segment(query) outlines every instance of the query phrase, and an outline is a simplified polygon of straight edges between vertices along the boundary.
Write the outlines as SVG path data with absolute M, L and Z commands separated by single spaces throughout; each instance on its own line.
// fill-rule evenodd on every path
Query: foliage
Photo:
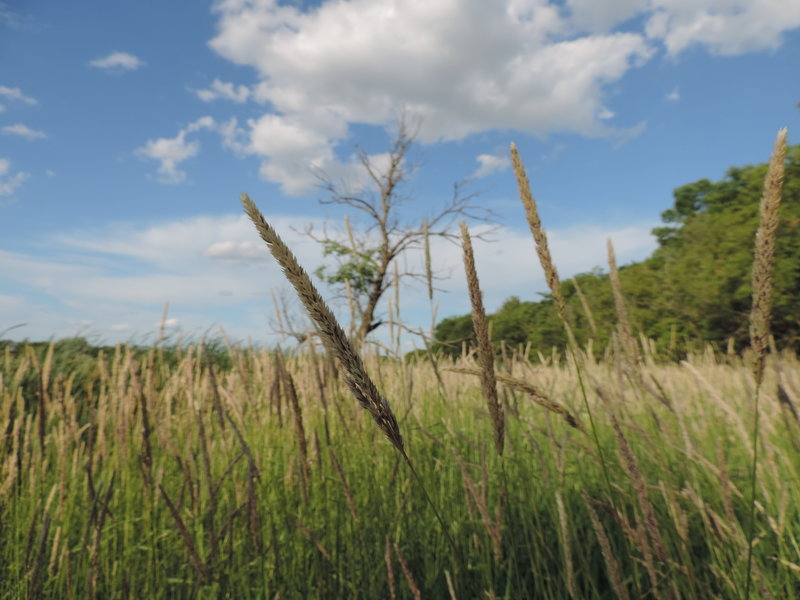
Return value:
M 675 205 L 661 214 L 665 225 L 654 230 L 659 246 L 647 260 L 620 268 L 620 279 L 634 326 L 672 358 L 706 342 L 723 346 L 730 338 L 738 350 L 748 344 L 748 319 L 751 303 L 751 272 L 754 236 L 758 223 L 758 208 L 763 189 L 766 164 L 729 168 L 725 178 L 717 182 L 704 179 L 677 188 L 674 192 Z M 774 268 L 772 332 L 779 346 L 800 349 L 800 145 L 788 149 Z M 491 318 L 494 342 L 515 345 L 529 343 L 535 349 L 546 351 L 552 346 L 562 347 L 564 340 L 551 300 L 546 297 L 538 302 L 527 302 L 511 297 Z M 575 278 L 587 298 L 599 330 L 593 334 L 572 282 L 564 282 L 564 294 L 577 337 L 584 342 L 593 338 L 597 352 L 607 347 L 615 318 L 610 282 L 605 274 L 595 271 Z M 460 340 L 471 341 L 466 317 L 451 317 L 440 322 L 436 328 L 437 348 L 450 353 L 460 353 Z
M 349 285 L 352 292 L 360 296 L 367 294 L 378 272 L 378 265 L 377 261 L 380 251 L 379 247 L 355 250 L 335 240 L 324 238 L 321 242 L 323 246 L 323 256 L 333 256 L 340 259 L 333 273 L 326 264 L 316 268 L 315 275 L 330 285 L 339 286 Z

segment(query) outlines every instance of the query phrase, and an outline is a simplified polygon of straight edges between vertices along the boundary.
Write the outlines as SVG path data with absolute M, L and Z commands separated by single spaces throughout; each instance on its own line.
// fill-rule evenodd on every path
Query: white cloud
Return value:
M 240 241 L 238 242 L 229 240 L 227 241 L 217 242 L 211 245 L 204 250 L 203 255 L 210 258 L 220 260 L 239 261 L 264 260 L 268 257 L 264 252 L 264 245 L 254 241 Z
M 676 102 L 680 100 L 681 98 L 680 93 L 678 87 L 676 87 L 666 96 L 666 100 L 669 102 Z
M 200 143 L 195 140 L 187 140 L 187 135 L 194 132 L 205 129 L 214 129 L 216 125 L 215 121 L 210 116 L 204 116 L 190 124 L 185 128 L 180 130 L 174 138 L 161 138 L 153 140 L 148 140 L 144 146 L 135 151 L 141 156 L 160 161 L 157 180 L 162 183 L 175 184 L 185 181 L 187 174 L 178 168 L 181 163 L 196 155 L 200 149 Z
M 0 250 L 0 269 L 7 284 L 37 299 L 36 303 L 0 295 L 0 311 L 6 324 L 28 322 L 32 325 L 18 334 L 43 337 L 73 334 L 90 318 L 92 329 L 121 340 L 126 336 L 157 331 L 164 302 L 170 301 L 169 319 L 176 319 L 176 331 L 202 333 L 216 322 L 238 339 L 266 340 L 270 334 L 269 321 L 272 310 L 269 291 L 289 288 L 282 273 L 245 215 L 233 214 L 210 217 L 204 216 L 142 227 L 110 225 L 97 230 L 79 230 L 43 241 L 51 257 L 35 256 Z M 497 243 L 475 242 L 476 263 L 488 310 L 494 311 L 512 294 L 531 300 L 546 287 L 529 231 L 503 228 L 496 233 Z M 563 279 L 605 264 L 605 239 L 612 236 L 620 264 L 645 257 L 656 245 L 649 231 L 652 224 L 638 224 L 609 230 L 594 226 L 548 231 L 552 254 Z M 460 246 L 434 237 L 432 251 L 435 270 L 448 278 L 436 284 L 448 292 L 441 296 L 440 317 L 469 312 Z M 308 218 L 274 214 L 268 205 L 261 203 L 266 217 L 309 272 L 325 261 L 319 245 L 298 232 L 308 223 Z M 430 317 L 426 286 L 407 285 L 401 292 L 402 313 L 410 325 L 427 327 Z M 407 256 L 410 267 L 423 265 L 421 252 Z M 322 294 L 330 298 L 329 290 L 321 285 Z
M 177 319 L 182 332 L 203 331 L 216 322 L 241 340 L 250 334 L 261 341 L 270 335 L 269 320 L 271 314 L 270 289 L 280 290 L 288 286 L 279 268 L 244 213 L 211 217 L 198 217 L 143 227 L 109 225 L 97 230 L 82 230 L 43 240 L 41 246 L 49 252 L 45 257 L 0 250 L 0 270 L 5 285 L 23 290 L 48 305 L 46 309 L 28 302 L 15 311 L 4 311 L 0 295 L 0 330 L 5 323 L 29 322 L 37 324 L 20 332 L 19 336 L 35 334 L 45 339 L 53 335 L 73 335 L 82 319 L 93 319 L 93 328 L 111 336 L 115 332 L 126 335 L 157 330 L 152 324 L 159 321 L 164 301 L 170 301 L 170 318 Z M 320 246 L 296 231 L 309 222 L 308 218 L 276 215 L 266 206 L 262 206 L 265 216 L 310 271 L 323 262 Z M 121 324 L 131 325 L 129 329 L 111 328 Z M 232 197 L 231 206 L 238 206 L 238 198 Z M 67 325 L 65 314 L 72 318 Z
M 402 110 L 422 118 L 421 143 L 460 139 L 486 130 L 509 129 L 540 137 L 553 133 L 566 132 L 625 141 L 643 130 L 644 123 L 625 123 L 625 115 L 617 115 L 612 125 L 613 109 L 604 104 L 608 91 L 632 69 L 652 59 L 662 46 L 672 56 L 697 43 L 712 53 L 731 54 L 776 48 L 785 32 L 800 26 L 800 3 L 783 0 L 566 0 L 566 4 L 552 0 L 404 0 L 330 0 L 307 9 L 274 0 L 218 0 L 213 7 L 218 16 L 217 34 L 208 45 L 233 63 L 255 68 L 260 80 L 250 87 L 214 80 L 210 88 L 197 93 L 204 99 L 226 98 L 238 103 L 250 99 L 269 106 L 269 113 L 246 122 L 239 154 L 252 154 L 262 159 L 261 175 L 281 185 L 286 193 L 306 193 L 314 183 L 309 167 L 347 168 L 334 159 L 334 149 L 349 137 L 351 123 L 388 127 Z
M 19 172 L 13 175 L 10 173 L 11 169 L 11 163 L 8 159 L 0 158 L 0 197 L 5 196 L 12 196 L 17 188 L 26 180 L 31 176 L 27 173 Z
M 677 0 L 653 0 L 652 13 L 647 21 L 646 30 L 648 36 L 663 41 L 669 54 L 675 56 L 694 45 L 703 45 L 712 53 L 722 55 L 737 55 L 750 52 L 776 49 L 782 42 L 783 34 L 800 26 L 800 3 L 788 0 L 705 0 L 699 1 Z
M 598 32 L 607 32 L 620 23 L 625 21 L 636 15 L 644 9 L 646 3 L 641 0 L 567 0 L 567 5 L 571 13 L 571 20 L 576 28 L 583 31 Z
M 580 31 L 606 32 L 634 17 L 641 15 L 645 17 L 645 31 L 649 37 L 663 41 L 670 55 L 677 55 L 693 45 L 703 45 L 713 54 L 734 55 L 756 51 L 775 49 L 781 44 L 783 33 L 800 26 L 800 4 L 789 0 L 567 0 L 572 24 Z
M 1 104 L 0 105 L 0 113 L 5 112 L 6 110 L 5 106 Z
M 80 250 L 128 258 L 151 263 L 160 270 L 191 273 L 218 268 L 222 274 L 230 274 L 231 261 L 247 262 L 260 261 L 270 256 L 246 215 L 235 214 L 218 217 L 197 217 L 155 225 L 142 229 L 118 226 L 98 232 L 84 231 L 55 238 L 59 244 Z M 299 256 L 315 260 L 322 254 L 316 251 L 308 253 L 309 248 L 316 249 L 316 244 L 294 230 L 303 228 L 310 220 L 276 215 L 265 209 L 265 216 L 288 243 L 292 243 Z M 230 205 L 238 207 L 238 198 L 232 196 Z M 321 226 L 321 221 L 316 221 L 316 226 Z
M 103 69 L 110 72 L 122 72 L 136 70 L 147 64 L 134 55 L 124 52 L 117 52 L 111 53 L 105 57 L 94 59 L 88 63 L 90 66 Z
M 218 34 L 209 45 L 228 60 L 256 68 L 262 80 L 252 90 L 255 100 L 270 104 L 274 111 L 250 122 L 251 153 L 263 158 L 261 173 L 266 179 L 280 183 L 289 194 L 309 190 L 309 167 L 333 162 L 333 148 L 348 137 L 348 123 L 363 123 L 387 127 L 402 109 L 422 118 L 421 141 L 456 140 L 487 129 L 512 128 L 540 136 L 555 131 L 571 131 L 593 136 L 610 134 L 616 131 L 597 118 L 605 86 L 616 81 L 652 54 L 643 35 L 628 32 L 568 39 L 569 24 L 560 16 L 558 7 L 541 0 L 494 2 L 475 0 L 433 2 L 408 0 L 400 11 L 393 0 L 354 0 L 325 3 L 306 12 L 270 1 L 250 2 L 227 0 L 215 5 L 220 16 Z
M 10 100 L 18 101 L 30 105 L 36 105 L 38 104 L 37 100 L 24 94 L 20 88 L 12 88 L 5 86 L 0 86 L 0 97 L 4 97 Z
M 481 154 L 476 159 L 481 165 L 472 173 L 470 177 L 475 179 L 482 178 L 506 169 L 510 166 L 510 160 L 504 155 L 499 155 Z
M 226 99 L 238 103 L 244 103 L 251 97 L 251 91 L 247 86 L 241 85 L 236 86 L 232 83 L 215 79 L 209 89 L 196 90 L 197 97 L 206 102 L 211 102 L 218 99 Z
M 2 129 L 3 134 L 8 135 L 15 135 L 30 140 L 39 139 L 43 139 L 47 137 L 44 132 L 32 129 L 21 123 L 17 123 L 17 124 L 5 126 Z
M 614 112 L 604 107 L 601 107 L 597 114 L 597 118 L 603 120 L 609 120 L 616 116 Z
M 178 318 L 168 318 L 167 319 L 152 324 L 155 327 L 161 327 L 162 325 L 166 328 L 173 328 L 178 327 Z
M 218 133 L 222 136 L 224 147 L 233 151 L 236 155 L 241 157 L 247 154 L 249 142 L 247 132 L 238 125 L 238 121 L 234 116 L 227 121 L 219 124 L 217 128 Z
M 476 265 L 487 310 L 494 311 L 510 296 L 517 295 L 524 299 L 535 299 L 537 293 L 547 289 L 544 275 L 538 261 L 530 232 L 503 227 L 493 236 L 497 242 L 474 241 Z M 638 224 L 610 230 L 595 226 L 570 227 L 547 232 L 550 249 L 561 279 L 606 265 L 606 238 L 612 237 L 619 265 L 644 258 L 657 246 L 650 232 L 653 224 Z M 436 258 L 436 266 L 452 273 L 452 277 L 442 285 L 448 292 L 441 317 L 469 312 L 470 308 L 467 294 L 460 247 L 437 240 L 431 254 Z M 472 233 L 483 231 L 483 227 L 470 228 Z

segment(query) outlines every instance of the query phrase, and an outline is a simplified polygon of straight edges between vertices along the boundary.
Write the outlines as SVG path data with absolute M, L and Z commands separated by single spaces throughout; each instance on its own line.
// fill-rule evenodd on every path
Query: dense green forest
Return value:
M 663 226 L 653 230 L 659 246 L 647 260 L 620 268 L 621 284 L 634 327 L 642 334 L 654 340 L 659 348 L 679 353 L 703 343 L 726 345 L 730 339 L 739 350 L 748 344 L 748 318 L 751 302 L 751 271 L 754 239 L 767 164 L 730 168 L 722 180 L 715 182 L 704 179 L 677 188 L 674 192 L 674 206 L 662 213 Z M 800 349 L 800 149 L 800 145 L 788 148 L 773 277 L 772 331 L 778 346 Z M 499 347 L 503 343 L 513 346 L 530 343 L 532 349 L 547 352 L 552 346 L 563 347 L 566 340 L 549 294 L 539 301 L 522 301 L 517 297 L 510 298 L 490 318 L 493 342 Z M 597 270 L 563 282 L 563 290 L 578 340 L 584 343 L 594 339 L 596 350 L 605 348 L 617 323 L 609 276 Z M 442 320 L 435 328 L 435 348 L 451 354 L 461 353 L 462 342 L 473 343 L 471 316 L 467 314 Z M 587 306 L 580 300 L 582 292 Z

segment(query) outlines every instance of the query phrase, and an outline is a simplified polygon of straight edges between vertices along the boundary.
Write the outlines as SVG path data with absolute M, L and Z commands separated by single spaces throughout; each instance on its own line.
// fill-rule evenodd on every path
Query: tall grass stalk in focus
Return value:
M 780 202 L 784 174 L 787 128 L 779 130 L 766 174 L 763 194 L 760 205 L 760 223 L 756 233 L 754 257 L 752 272 L 752 305 L 750 321 L 751 348 L 754 354 L 754 364 L 753 368 L 755 380 L 753 430 L 753 454 L 751 471 L 750 516 L 748 536 L 747 577 L 745 597 L 749 599 L 752 580 L 752 559 L 755 531 L 756 496 L 760 423 L 760 398 L 764 375 L 769 340 L 772 285 L 771 279 Z
M 585 409 L 589 418 L 592 433 L 606 481 L 609 497 L 613 503 L 615 497 L 608 472 L 608 467 L 598 435 L 593 413 L 588 401 L 588 397 L 581 369 L 580 350 L 571 327 L 567 318 L 566 307 L 557 270 L 551 256 L 546 234 L 542 225 L 535 199 L 531 192 L 530 185 L 523 163 L 519 155 L 516 144 L 512 143 L 510 149 L 514 174 L 517 180 L 519 195 L 523 205 L 530 230 L 534 239 L 539 260 L 545 274 L 546 281 L 552 293 L 557 312 L 568 338 L 568 350 L 572 355 Z
M 316 327 L 325 347 L 338 359 L 348 387 L 361 406 L 369 412 L 379 427 L 399 453 L 417 480 L 454 552 L 454 558 L 458 559 L 459 551 L 439 511 L 431 498 L 406 450 L 397 421 L 388 402 L 379 391 L 367 373 L 359 354 L 350 342 L 333 314 L 296 258 L 277 233 L 268 223 L 247 194 L 242 194 L 241 203 L 260 235 L 281 267 L 286 277 L 295 289 L 298 296 Z

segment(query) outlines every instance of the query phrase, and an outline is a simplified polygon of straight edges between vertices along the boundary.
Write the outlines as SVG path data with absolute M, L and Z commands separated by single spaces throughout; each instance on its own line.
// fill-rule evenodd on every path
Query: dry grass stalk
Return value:
M 496 518 L 492 518 L 488 504 L 488 488 L 485 477 L 479 486 L 470 476 L 466 466 L 460 456 L 456 455 L 462 474 L 465 491 L 469 493 L 467 498 L 471 497 L 480 514 L 483 525 L 492 542 L 492 547 L 496 562 L 499 564 L 502 560 L 502 501 L 498 505 L 498 509 Z
M 423 223 L 424 256 L 425 268 L 425 273 L 428 295 L 430 301 L 433 301 L 433 287 L 432 283 L 433 279 L 430 246 L 430 242 L 429 223 L 427 219 Z
M 51 521 L 51 515 L 49 510 L 45 510 L 44 518 L 39 538 L 38 549 L 33 565 L 30 571 L 28 595 L 29 600 L 32 600 L 39 597 L 39 592 L 42 582 L 42 575 L 44 559 Z
M 395 576 L 392 562 L 391 543 L 388 534 L 386 537 L 385 552 L 384 556 L 387 572 L 387 578 L 391 600 L 396 600 L 397 596 L 396 595 Z
M 405 576 L 410 589 L 415 600 L 421 600 L 421 593 L 413 577 L 413 575 L 405 559 L 395 542 L 394 548 L 402 570 Z
M 494 354 L 489 337 L 488 326 L 475 266 L 473 250 L 466 224 L 462 220 L 460 224 L 462 239 L 464 264 L 472 309 L 472 316 L 473 326 L 478 344 L 478 360 L 481 368 L 480 373 L 481 387 L 492 420 L 496 452 L 502 456 L 504 445 L 504 419 L 503 410 L 498 400 L 494 366 Z
M 334 562 L 330 553 L 326 547 L 322 544 L 308 527 L 303 522 L 296 518 L 295 519 L 295 524 L 304 536 L 308 539 L 313 542 L 322 555 L 329 561 L 333 563 Z
M 593 335 L 596 337 L 598 332 L 593 313 L 587 299 L 584 294 L 576 279 L 572 278 L 572 282 L 574 286 L 591 329 Z
M 159 484 L 158 488 L 174 520 L 189 555 L 192 564 L 195 570 L 202 580 L 208 580 L 208 573 L 197 549 L 190 533 L 178 510 L 161 484 Z
M 351 488 L 347 482 L 344 472 L 332 446 L 329 445 L 328 448 L 331 462 L 335 469 L 341 482 L 351 515 L 355 522 L 359 521 L 357 514 L 356 507 Z
M 450 572 L 447 570 L 445 570 L 445 576 L 449 594 L 450 596 L 450 600 L 458 600 L 456 595 L 454 586 Z
M 571 597 L 575 600 L 579 598 L 577 591 L 574 566 L 572 552 L 570 546 L 569 523 L 561 492 L 556 489 L 555 494 L 559 523 L 559 536 L 561 540 L 567 585 L 567 589 Z
M 302 465 L 301 468 L 301 476 L 303 480 L 304 492 L 310 475 L 310 462 L 309 458 L 305 431 L 302 413 L 294 381 L 285 364 L 280 356 L 280 349 L 276 355 L 276 359 L 279 370 L 293 413 L 296 437 Z
M 725 451 L 721 438 L 717 442 L 717 463 L 719 467 L 719 474 L 722 491 L 723 504 L 726 517 L 732 524 L 737 522 L 733 507 L 732 496 L 731 490 L 732 486 L 726 465 Z
M 621 570 L 612 550 L 610 542 L 588 495 L 584 491 L 582 495 L 585 503 L 588 509 L 590 518 L 601 549 L 601 553 L 603 557 L 613 590 L 620 600 L 629 600 L 630 597 L 627 589 L 624 584 Z
M 382 431 L 399 452 L 407 459 L 403 441 L 398 424 L 389 404 L 381 395 L 365 370 L 361 359 L 347 338 L 344 332 L 314 286 L 305 270 L 301 267 L 293 254 L 266 220 L 247 194 L 242 194 L 242 205 L 275 258 L 281 266 L 285 275 L 294 288 L 318 330 L 321 338 L 327 349 L 336 356 L 341 365 L 346 384 L 361 406 L 369 412 Z
M 750 320 L 750 338 L 755 357 L 753 370 L 756 383 L 754 406 L 753 435 L 753 448 L 749 531 L 748 535 L 747 574 L 745 597 L 749 599 L 753 569 L 752 559 L 754 542 L 755 523 L 756 486 L 758 471 L 758 459 L 760 412 L 759 408 L 760 388 L 763 380 L 767 350 L 770 338 L 769 327 L 772 288 L 771 279 L 781 193 L 783 184 L 787 129 L 783 128 L 778 133 L 765 177 L 764 190 L 760 204 L 760 220 L 756 235 L 752 276 L 752 306 Z
M 495 374 L 496 380 L 509 387 L 529 394 L 532 400 L 546 409 L 559 415 L 569 426 L 579 430 L 585 434 L 587 433 L 580 421 L 565 408 L 556 402 L 546 397 L 532 385 L 524 381 L 501 374 Z M 477 375 L 481 374 L 480 370 L 464 367 L 447 367 L 444 370 L 462 374 Z
M 771 277 L 778 221 L 778 214 L 784 175 L 784 164 L 786 153 L 786 143 L 787 129 L 783 128 L 778 132 L 765 180 L 763 194 L 760 205 L 760 221 L 756 236 L 754 261 L 752 271 L 752 307 L 750 319 L 750 329 L 751 345 L 755 354 L 754 371 L 757 383 L 762 382 L 765 361 L 769 340 L 769 325 L 771 305 Z
M 567 318 L 566 305 L 562 292 L 558 273 L 550 253 L 546 234 L 542 226 L 535 199 L 531 193 L 530 186 L 525 169 L 518 152 L 516 144 L 512 143 L 510 149 L 514 173 L 517 181 L 520 198 L 523 204 L 529 226 L 534 239 L 540 263 L 545 273 L 546 281 L 552 293 L 558 314 L 564 326 L 570 345 L 577 351 L 577 344 Z
M 618 320 L 618 324 L 622 345 L 625 353 L 632 365 L 638 365 L 640 361 L 637 342 L 632 333 L 632 328 L 622 292 L 613 245 L 611 239 L 607 238 L 607 244 L 609 271 L 609 276 Z
M 652 560 L 652 554 L 663 564 L 667 565 L 668 558 L 663 538 L 659 529 L 654 508 L 648 494 L 647 485 L 636 458 L 610 403 L 601 390 L 597 387 L 598 395 L 605 404 L 618 444 L 622 458 L 622 465 L 626 473 L 632 482 L 639 507 L 642 514 L 642 522 L 637 523 L 637 537 L 634 541 L 645 556 L 646 565 L 653 584 L 653 593 L 658 594 L 657 586 L 658 580 Z

